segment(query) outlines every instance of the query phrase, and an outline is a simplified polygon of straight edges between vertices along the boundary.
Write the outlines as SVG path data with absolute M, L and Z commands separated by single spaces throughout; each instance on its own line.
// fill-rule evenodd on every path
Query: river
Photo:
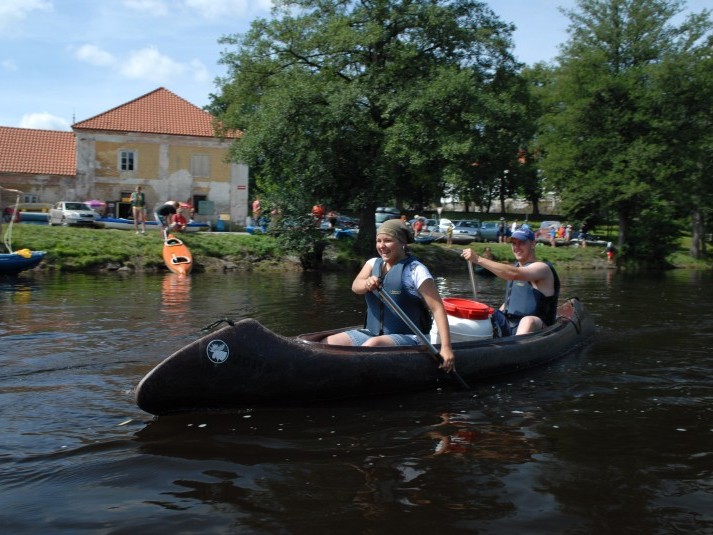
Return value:
M 308 407 L 298 406 L 154 418 L 134 406 L 131 390 L 152 366 L 199 335 L 199 330 L 217 319 L 254 317 L 278 332 L 289 335 L 361 322 L 363 306 L 349 291 L 351 275 L 315 273 L 154 275 L 27 274 L 0 282 L 0 406 L 3 427 L 0 448 L 0 528 L 5 533 L 100 534 L 151 533 L 355 533 L 713 533 L 713 275 L 683 270 L 655 275 L 627 275 L 608 270 L 562 272 L 562 296 L 580 296 L 596 320 L 598 332 L 588 347 L 548 366 L 461 391 L 456 389 Z M 444 295 L 473 295 L 466 269 L 462 273 L 439 276 L 438 284 Z M 498 305 L 505 287 L 501 280 L 478 277 L 478 300 Z

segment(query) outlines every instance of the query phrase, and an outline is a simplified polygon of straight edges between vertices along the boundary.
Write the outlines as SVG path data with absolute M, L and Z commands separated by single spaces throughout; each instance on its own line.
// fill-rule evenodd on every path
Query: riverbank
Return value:
M 162 241 L 160 233 L 155 231 L 140 235 L 127 231 L 117 230 L 53 227 L 34 225 L 15 225 L 11 231 L 14 250 L 26 249 L 47 251 L 47 255 L 37 270 L 73 272 L 151 271 L 159 272 L 166 270 L 162 257 Z M 267 236 L 216 232 L 201 232 L 180 235 L 182 239 L 191 250 L 194 258 L 194 272 L 230 272 L 272 270 L 301 270 L 298 258 L 285 252 L 275 240 Z M 538 259 L 551 261 L 559 270 L 576 269 L 616 269 L 615 265 L 607 262 L 603 247 L 597 246 L 579 247 L 571 246 L 555 248 L 542 244 L 537 249 Z M 411 251 L 437 274 L 462 269 L 463 261 L 459 254 L 463 246 L 433 243 L 426 245 L 414 244 Z M 324 254 L 323 270 L 357 272 L 363 260 L 354 255 L 347 240 L 331 240 Z M 669 261 L 674 267 L 708 269 L 713 265 L 710 261 L 696 261 L 687 256 L 683 243 L 680 251 L 673 251 Z M 481 253 L 486 246 L 491 248 L 497 261 L 512 262 L 512 255 L 509 244 L 474 243 L 467 246 Z

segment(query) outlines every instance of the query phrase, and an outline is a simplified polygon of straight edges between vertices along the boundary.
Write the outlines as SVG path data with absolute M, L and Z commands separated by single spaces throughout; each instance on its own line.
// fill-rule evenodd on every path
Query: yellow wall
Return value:
M 155 144 L 131 142 L 122 143 L 97 141 L 96 146 L 96 158 L 97 164 L 96 177 L 109 177 L 126 176 L 148 178 L 158 178 L 159 174 L 159 145 Z M 123 150 L 133 151 L 137 154 L 136 171 L 118 171 L 119 161 L 119 151 Z
M 191 162 L 191 157 L 196 154 L 208 154 L 210 157 L 210 177 L 196 177 L 199 178 L 209 178 L 213 181 L 230 181 L 230 164 L 224 161 L 228 153 L 228 145 L 224 148 L 212 148 L 189 146 L 171 146 L 169 150 L 169 175 L 181 170 L 190 170 Z
M 149 179 L 159 178 L 159 156 L 160 144 L 151 143 L 125 142 L 123 143 L 96 141 L 96 158 L 97 164 L 96 177 L 133 177 Z M 213 181 L 224 182 L 230 181 L 231 171 L 230 164 L 225 161 L 228 151 L 228 145 L 224 148 L 211 148 L 192 146 L 169 146 L 169 175 L 182 170 L 190 170 L 191 158 L 194 154 L 208 154 L 210 158 L 210 177 L 197 177 L 201 178 L 208 178 Z M 137 170 L 118 172 L 119 154 L 121 150 L 135 151 L 137 155 Z

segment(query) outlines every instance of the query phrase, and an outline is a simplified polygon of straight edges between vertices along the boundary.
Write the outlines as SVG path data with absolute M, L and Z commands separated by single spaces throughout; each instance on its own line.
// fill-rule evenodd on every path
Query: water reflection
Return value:
M 220 317 L 254 317 L 276 332 L 287 335 L 361 323 L 364 301 L 348 291 L 353 274 L 284 273 L 224 275 L 194 274 L 181 281 L 166 275 L 33 275 L 17 282 L 0 281 L 0 410 L 4 416 L 0 497 L 7 525 L 15 532 L 138 531 L 159 523 L 163 531 L 253 532 L 475 532 L 510 533 L 711 531 L 710 490 L 713 317 L 713 275 L 684 271 L 653 276 L 602 272 L 562 272 L 563 295 L 579 295 L 598 322 L 599 333 L 586 349 L 538 370 L 474 385 L 468 393 L 451 389 L 323 406 L 298 406 L 153 418 L 135 407 L 130 390 L 153 365 L 198 336 L 199 329 Z M 438 278 L 443 295 L 473 295 L 466 268 L 462 273 Z M 478 279 L 479 300 L 497 307 L 505 294 L 503 281 Z
M 162 298 L 161 314 L 170 322 L 180 322 L 185 321 L 187 316 L 190 312 L 191 289 L 192 279 L 191 275 L 184 275 L 173 273 L 165 273 L 163 277 L 161 294 Z

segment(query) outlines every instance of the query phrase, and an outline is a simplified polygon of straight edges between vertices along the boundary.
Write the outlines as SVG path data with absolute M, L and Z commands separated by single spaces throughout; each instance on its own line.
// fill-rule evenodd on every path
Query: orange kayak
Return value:
M 163 250 L 163 258 L 166 265 L 172 272 L 185 275 L 190 273 L 193 265 L 192 255 L 188 248 L 182 241 L 169 233 L 164 241 Z

